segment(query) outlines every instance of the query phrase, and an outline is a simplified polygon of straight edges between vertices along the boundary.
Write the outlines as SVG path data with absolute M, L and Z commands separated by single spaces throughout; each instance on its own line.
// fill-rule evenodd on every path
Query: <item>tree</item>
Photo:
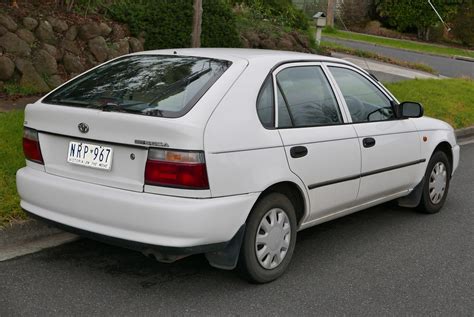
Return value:
M 416 28 L 419 39 L 429 40 L 429 31 L 430 27 L 435 26 L 439 21 L 439 19 L 429 4 L 427 0 L 376 0 L 376 9 L 379 15 L 387 20 L 388 24 L 400 31 L 403 32 L 411 28 Z M 434 4 L 440 14 L 445 20 L 455 13 L 457 8 L 460 5 L 455 1 L 434 0 L 430 1 Z
M 194 4 L 193 7 L 194 11 L 193 16 L 193 22 L 191 38 L 191 47 L 200 47 L 201 45 L 201 37 L 202 15 L 202 0 L 194 0 Z

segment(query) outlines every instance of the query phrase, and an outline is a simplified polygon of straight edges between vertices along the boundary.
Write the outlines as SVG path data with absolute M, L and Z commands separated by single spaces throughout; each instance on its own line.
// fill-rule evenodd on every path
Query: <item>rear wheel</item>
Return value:
M 418 209 L 423 212 L 432 214 L 440 211 L 445 202 L 449 188 L 451 171 L 451 167 L 447 155 L 441 151 L 436 151 L 430 159 L 425 175 L 422 197 Z
M 290 200 L 284 195 L 280 193 L 270 193 L 258 201 L 251 213 L 247 221 L 245 233 L 239 258 L 238 269 L 250 281 L 256 283 L 265 283 L 274 280 L 283 274 L 291 260 L 295 245 L 296 239 L 296 219 L 294 207 Z

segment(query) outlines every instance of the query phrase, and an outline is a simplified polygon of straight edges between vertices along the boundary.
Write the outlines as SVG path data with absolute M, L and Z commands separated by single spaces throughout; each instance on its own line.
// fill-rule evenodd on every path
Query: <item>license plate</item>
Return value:
M 113 148 L 103 146 L 80 142 L 71 141 L 69 144 L 67 162 L 78 165 L 94 168 L 106 170 L 110 170 L 112 164 Z

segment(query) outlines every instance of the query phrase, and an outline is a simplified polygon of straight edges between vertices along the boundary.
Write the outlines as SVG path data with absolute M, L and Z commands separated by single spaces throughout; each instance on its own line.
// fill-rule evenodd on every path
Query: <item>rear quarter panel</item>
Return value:
M 214 197 L 263 191 L 272 185 L 284 181 L 289 181 L 298 185 L 304 194 L 307 202 L 307 192 L 301 180 L 290 171 L 281 138 L 277 130 L 271 130 L 263 127 L 257 115 L 256 102 L 260 88 L 274 63 L 267 62 L 263 63 L 254 63 L 247 68 L 224 97 L 212 115 L 206 127 L 204 135 L 204 141 L 209 180 L 212 194 Z

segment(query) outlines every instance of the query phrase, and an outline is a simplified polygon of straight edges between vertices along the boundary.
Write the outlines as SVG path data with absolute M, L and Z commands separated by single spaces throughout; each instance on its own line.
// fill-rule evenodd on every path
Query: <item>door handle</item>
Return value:
M 308 152 L 308 150 L 306 147 L 302 146 L 295 146 L 290 149 L 290 154 L 292 158 L 298 158 L 306 156 Z
M 376 142 L 377 141 L 373 138 L 369 137 L 370 138 L 364 138 L 363 141 L 363 145 L 365 148 L 369 148 L 375 146 Z

